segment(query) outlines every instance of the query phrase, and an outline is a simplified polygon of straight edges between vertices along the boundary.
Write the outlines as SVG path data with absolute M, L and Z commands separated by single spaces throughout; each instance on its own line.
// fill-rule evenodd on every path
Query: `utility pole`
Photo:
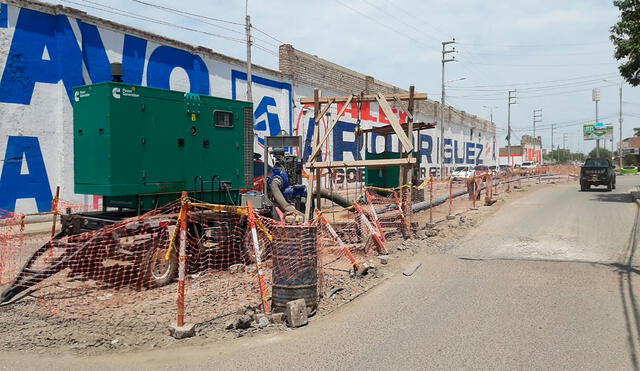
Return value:
M 452 56 L 452 58 L 447 58 L 447 54 L 456 52 L 455 47 L 451 49 L 447 49 L 447 45 L 456 43 L 454 38 L 451 40 L 442 42 L 442 71 L 441 96 L 440 119 L 440 149 L 439 153 L 440 171 L 440 177 L 444 179 L 444 119 L 445 97 L 445 64 L 451 62 L 455 61 L 455 56 Z
M 253 102 L 252 95 L 252 72 L 251 49 L 252 42 L 251 39 L 251 26 L 250 17 L 248 13 L 248 0 L 246 0 L 245 5 L 246 14 L 245 21 L 246 40 L 247 54 L 247 89 L 246 93 L 247 97 L 247 101 Z M 267 163 L 268 158 L 263 160 Z
M 483 106 L 483 108 L 486 108 L 490 110 L 490 120 L 493 124 L 493 109 L 496 108 L 500 108 L 497 106 Z
M 566 142 L 568 139 L 568 133 L 563 133 L 563 151 L 565 154 L 566 156 Z
M 533 128 L 534 148 L 534 153 L 536 156 L 538 162 L 540 162 L 540 160 L 535 152 L 537 149 L 536 125 L 536 124 L 542 122 L 542 109 L 534 109 L 533 112 Z
M 552 124 L 551 127 L 551 156 L 552 160 L 554 158 L 553 154 L 554 146 L 554 132 L 555 124 Z
M 516 99 L 516 95 L 517 91 L 515 90 L 510 90 L 508 93 L 508 132 L 507 136 L 508 158 L 508 165 L 512 167 L 511 150 L 511 136 L 510 117 L 511 105 L 517 103 Z
M 598 123 L 599 118 L 598 111 L 598 103 L 600 99 L 600 92 L 599 88 L 594 88 L 592 91 L 592 99 L 595 103 L 595 125 L 599 124 Z M 599 158 L 599 148 L 600 140 L 596 138 L 596 158 Z M 605 146 L 606 148 L 606 143 Z
M 622 169 L 623 165 L 622 144 L 623 137 L 622 136 L 622 127 L 623 123 L 622 112 L 623 105 L 622 96 L 622 84 L 620 84 L 619 91 L 619 144 L 618 148 L 619 162 L 619 168 Z

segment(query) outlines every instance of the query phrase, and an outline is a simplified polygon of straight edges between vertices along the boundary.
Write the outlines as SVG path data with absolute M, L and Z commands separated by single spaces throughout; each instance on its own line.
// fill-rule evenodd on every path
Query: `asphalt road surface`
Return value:
M 637 207 L 627 191 L 640 181 L 640 177 L 627 176 L 618 178 L 618 189 L 613 192 L 578 192 L 578 184 L 563 184 L 532 191 L 492 215 L 447 255 L 417 255 L 423 266 L 411 277 L 395 276 L 354 302 L 304 328 L 275 335 L 261 336 L 220 344 L 86 358 L 62 357 L 50 359 L 11 354 L 0 355 L 0 367 L 28 367 L 148 369 L 393 369 L 556 369 L 637 370 L 640 327 L 637 299 L 640 271 L 634 268 Z

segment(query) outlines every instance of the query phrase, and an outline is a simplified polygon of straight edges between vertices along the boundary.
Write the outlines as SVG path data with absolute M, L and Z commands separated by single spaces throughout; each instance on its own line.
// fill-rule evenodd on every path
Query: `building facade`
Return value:
M 30 0 L 0 0 L 0 210 L 23 213 L 50 211 L 54 188 L 60 185 L 62 198 L 82 204 L 93 205 L 92 195 L 76 195 L 73 188 L 73 87 L 111 80 L 110 63 L 119 62 L 123 65 L 125 83 L 245 100 L 247 75 L 244 61 L 226 56 L 204 47 L 194 46 L 95 17 L 74 9 Z M 299 98 L 313 96 L 313 88 L 321 88 L 324 95 L 403 92 L 407 91 L 298 50 L 290 45 L 281 45 L 278 71 L 254 65 L 252 76 L 254 112 L 255 152 L 262 153 L 263 137 L 283 132 L 303 136 L 305 145 L 301 156 L 310 155 L 313 132 L 313 108 L 299 104 Z M 448 167 L 464 164 L 496 163 L 495 125 L 487 121 L 448 107 L 445 112 L 444 164 Z M 324 160 L 350 160 L 363 158 L 365 145 L 354 133 L 358 121 L 363 128 L 388 124 L 388 120 L 376 104 L 351 105 L 337 124 L 323 153 Z M 423 176 L 439 164 L 439 127 L 418 133 L 413 139 L 421 158 L 421 172 Z M 362 182 L 362 169 L 342 169 L 324 180 L 342 188 Z M 438 122 L 440 104 L 429 100 L 418 104 L 415 121 Z M 366 147 L 373 151 L 398 151 L 398 141 L 373 136 Z M 403 121 L 408 117 L 402 106 L 394 103 L 394 109 Z M 321 130 L 330 120 L 324 117 Z M 339 106 L 328 113 L 335 115 Z

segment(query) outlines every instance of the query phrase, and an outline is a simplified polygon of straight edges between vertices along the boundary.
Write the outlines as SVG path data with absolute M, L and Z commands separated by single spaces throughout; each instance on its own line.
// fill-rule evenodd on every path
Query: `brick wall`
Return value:
M 290 44 L 280 45 L 279 52 L 279 69 L 282 74 L 289 77 L 294 84 L 307 84 L 322 89 L 334 91 L 339 94 L 358 94 L 362 92 L 367 94 L 384 93 L 405 93 L 409 91 L 378 80 L 373 77 L 359 73 L 313 55 L 297 50 Z M 479 128 L 484 131 L 495 133 L 495 125 L 488 121 L 448 106 L 445 112 L 445 122 L 465 127 Z M 429 99 L 425 101 L 419 101 L 416 106 L 417 112 L 427 116 L 430 120 L 439 121 L 440 103 Z M 420 92 L 419 86 L 416 91 Z

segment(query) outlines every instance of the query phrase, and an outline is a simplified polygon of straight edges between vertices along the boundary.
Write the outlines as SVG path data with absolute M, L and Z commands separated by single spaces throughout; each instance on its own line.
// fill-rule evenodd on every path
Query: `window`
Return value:
M 215 112 L 214 110 L 214 125 L 217 127 L 233 128 L 234 127 L 233 118 L 233 113 L 228 111 L 220 111 L 216 110 Z

